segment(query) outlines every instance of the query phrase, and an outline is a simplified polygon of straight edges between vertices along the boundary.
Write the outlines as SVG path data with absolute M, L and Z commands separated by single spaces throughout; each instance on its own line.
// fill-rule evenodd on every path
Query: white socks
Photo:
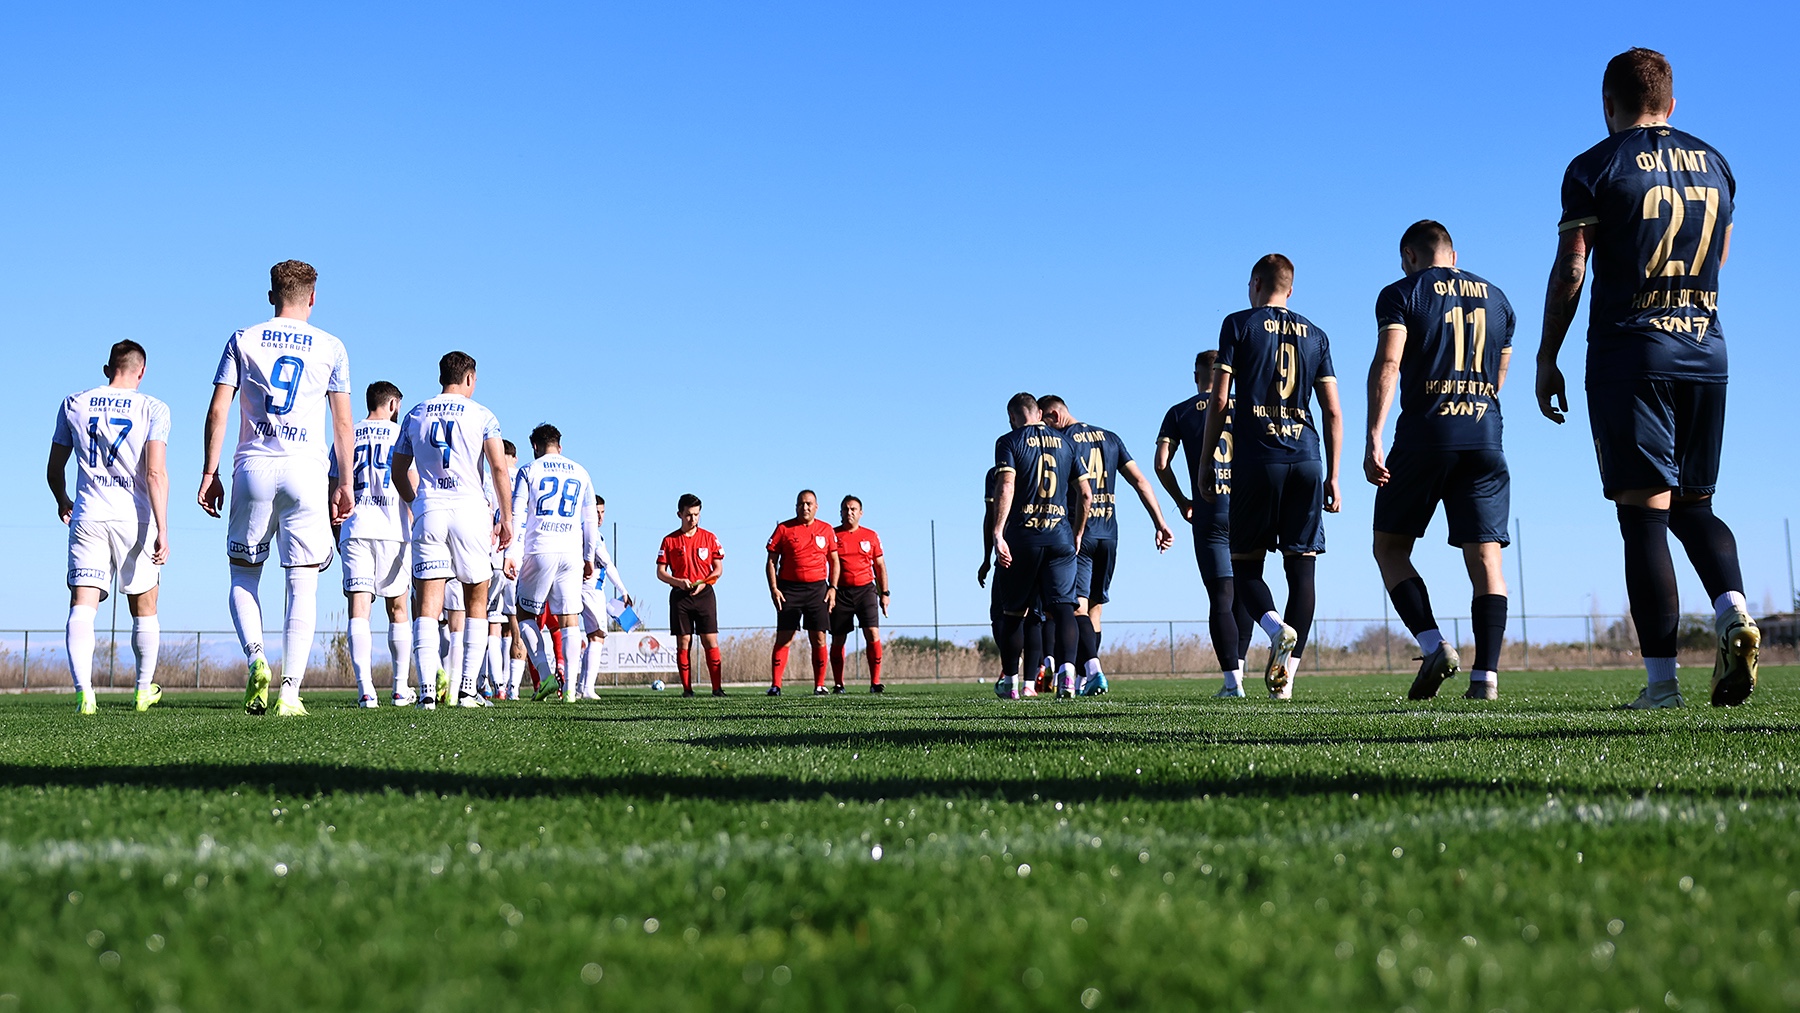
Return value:
M 575 685 L 582 671 L 580 663 L 582 658 L 582 649 L 585 639 L 578 622 L 561 628 L 558 632 L 563 651 L 565 668 L 564 687 L 565 699 L 569 698 L 577 692 Z
M 461 691 L 461 675 L 464 661 L 465 635 L 469 628 L 469 619 L 465 614 L 463 630 L 457 630 L 446 626 L 445 635 L 447 654 L 443 665 L 450 687 L 450 696 L 454 699 Z
M 406 622 L 390 623 L 387 640 L 393 667 L 393 693 L 404 693 L 408 686 L 408 673 L 412 657 L 412 629 Z
M 460 639 L 461 645 L 460 696 L 478 696 L 478 681 L 481 668 L 486 656 L 487 630 L 488 626 L 485 617 L 466 616 L 463 634 Z
M 280 699 L 297 702 L 313 643 L 316 624 L 318 569 L 313 567 L 290 567 L 285 569 L 287 596 L 287 614 L 284 627 Z
M 230 571 L 229 611 L 243 651 L 247 661 L 262 660 L 264 655 L 263 634 L 263 620 L 258 595 L 262 566 L 249 567 L 231 564 Z
M 1257 620 L 1259 626 L 1273 641 L 1280 637 L 1283 624 L 1279 614 L 1270 610 Z
M 1721 595 L 1714 601 L 1715 613 L 1715 622 L 1721 621 L 1729 614 L 1734 611 L 1743 611 L 1747 616 L 1748 612 L 1746 597 L 1739 591 L 1728 591 Z
M 1647 674 L 1647 681 L 1651 686 L 1661 682 L 1674 682 L 1677 678 L 1677 663 L 1675 658 L 1651 658 L 1647 657 L 1643 659 Z
M 1285 665 L 1285 670 L 1290 682 L 1296 675 L 1302 659 L 1297 655 L 1290 655 L 1287 659 Z
M 1084 666 L 1085 675 L 1090 676 L 1096 676 L 1102 674 L 1102 669 L 1098 659 L 1089 659 Z
M 439 667 L 439 630 L 436 618 L 419 618 L 413 620 L 414 653 L 418 677 L 420 699 L 436 699 L 435 674 Z
M 1417 635 L 1417 641 L 1424 656 L 1428 657 L 1436 651 L 1444 643 L 1445 639 L 1440 630 L 1434 628 L 1422 632 Z
M 1223 672 L 1224 688 L 1228 690 L 1235 690 L 1240 688 L 1242 679 L 1242 668 L 1235 670 Z
M 504 655 L 501 637 L 490 632 L 487 641 L 487 650 L 484 669 L 486 676 L 486 683 L 492 690 L 496 697 L 502 696 L 505 683 L 505 670 L 503 666 Z
M 94 606 L 74 605 L 70 609 L 66 625 L 66 645 L 72 680 L 76 689 L 82 692 L 91 691 L 92 662 L 95 646 L 94 624 L 97 610 Z
M 370 621 L 367 617 L 357 618 L 353 617 L 348 620 L 347 636 L 350 659 L 359 694 L 363 697 L 371 697 L 375 695 L 371 672 L 372 640 Z
M 600 642 L 588 641 L 586 645 L 581 692 L 585 695 L 593 694 L 595 690 L 601 657 Z
M 146 691 L 152 683 L 156 667 L 160 643 L 160 626 L 158 616 L 133 617 L 132 644 L 136 661 L 136 690 L 140 692 Z
M 1489 685 L 1497 685 L 1497 672 L 1480 670 L 1476 670 L 1471 673 L 1470 681 L 1473 683 L 1481 683 Z
M 516 699 L 524 674 L 526 660 L 522 658 L 508 658 L 506 693 L 508 699 Z
M 536 619 L 528 619 L 520 623 L 521 633 L 525 640 L 530 659 L 542 682 L 552 682 L 555 678 L 555 664 L 554 651 L 548 637 L 542 632 Z

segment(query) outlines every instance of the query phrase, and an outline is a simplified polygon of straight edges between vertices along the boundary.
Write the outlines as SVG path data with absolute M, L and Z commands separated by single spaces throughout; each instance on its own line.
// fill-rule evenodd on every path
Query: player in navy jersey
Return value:
M 996 492 L 999 470 L 990 466 L 984 480 L 984 515 L 982 533 L 984 555 L 977 574 L 978 585 L 990 590 L 990 618 L 991 634 L 997 646 L 1002 637 L 1001 583 L 997 580 L 990 586 L 987 581 L 994 565 L 994 544 Z M 1021 652 L 1028 667 L 1036 667 L 1036 678 L 1026 678 L 1021 690 L 1022 696 L 1037 696 L 1045 673 L 1043 661 L 1046 655 L 1043 638 L 1044 626 L 1043 610 L 1034 596 L 1026 611 L 1022 626 L 1023 645 Z
M 1236 589 L 1272 641 L 1264 679 L 1272 698 L 1291 698 L 1292 681 L 1307 642 L 1314 610 L 1316 555 L 1326 549 L 1321 514 L 1340 510 L 1338 475 L 1342 438 L 1342 421 L 1328 339 L 1320 327 L 1286 307 L 1293 290 L 1293 264 L 1282 254 L 1268 254 L 1254 265 L 1248 285 L 1251 308 L 1228 315 L 1223 322 L 1211 402 L 1230 404 L 1234 381 L 1239 391 L 1233 409 L 1234 452 L 1229 521 Z M 1286 611 L 1277 613 L 1262 572 L 1267 552 L 1280 551 L 1289 585 Z M 1203 499 L 1215 501 L 1216 463 L 1209 455 L 1203 460 L 1199 492 Z M 1224 415 L 1211 412 L 1202 446 L 1215 446 L 1223 435 Z M 1319 403 L 1317 419 L 1310 405 L 1315 392 Z M 1320 449 L 1321 427 L 1326 447 L 1322 463 Z
M 1075 454 L 1085 457 L 1093 495 L 1088 523 L 1078 551 L 1076 580 L 1078 643 L 1076 660 L 1080 696 L 1103 695 L 1108 688 L 1099 658 L 1103 607 L 1107 602 L 1118 550 L 1118 525 L 1115 511 L 1117 483 L 1121 475 L 1133 486 L 1153 521 L 1155 540 L 1159 553 L 1173 544 L 1173 535 L 1163 518 L 1153 488 L 1116 433 L 1078 421 L 1060 396 L 1046 395 L 1037 399 L 1046 423 L 1073 441 Z
M 1676 679 L 1677 584 L 1667 535 L 1679 539 L 1713 602 L 1718 643 L 1710 698 L 1715 707 L 1739 704 L 1749 697 L 1756 680 L 1760 633 L 1747 611 L 1735 537 L 1712 510 L 1725 415 L 1728 357 L 1718 313 L 1718 275 L 1729 253 L 1735 181 L 1723 155 L 1702 140 L 1667 124 L 1674 107 L 1671 67 L 1661 53 L 1634 48 L 1610 60 L 1601 83 L 1608 138 L 1572 160 L 1564 176 L 1557 260 L 1548 283 L 1536 391 L 1542 412 L 1560 425 L 1568 406 L 1564 379 L 1555 360 L 1577 309 L 1590 251 L 1595 265 L 1586 366 L 1589 413 L 1605 497 L 1615 502 L 1625 548 L 1627 591 L 1647 671 L 1647 685 L 1630 709 L 1683 706 Z
M 1034 396 L 1019 392 L 1008 401 L 1007 410 L 1012 430 L 995 442 L 995 498 L 993 542 L 1000 569 L 997 579 L 1001 610 L 999 646 L 1003 671 L 995 692 L 1003 698 L 1018 699 L 1022 694 L 1019 672 L 1023 646 L 1022 624 L 1035 594 L 1053 624 L 1059 687 L 1074 684 L 1074 663 L 1078 637 L 1075 615 L 1076 558 L 1092 501 L 1086 459 L 1074 452 L 1074 443 L 1045 424 Z M 1066 490 L 1071 483 L 1076 489 L 1072 500 Z
M 1455 646 L 1444 638 L 1433 615 L 1426 586 L 1411 562 L 1412 544 L 1423 535 L 1440 501 L 1444 504 L 1450 544 L 1461 548 L 1473 587 L 1472 616 L 1477 657 L 1466 697 L 1497 699 L 1497 667 L 1508 607 L 1500 552 L 1508 543 L 1510 480 L 1503 449 L 1499 395 L 1508 367 L 1516 315 L 1501 289 L 1458 266 L 1452 239 L 1442 224 L 1427 220 L 1414 223 L 1401 237 L 1399 249 L 1404 278 L 1382 289 L 1376 304 L 1378 339 L 1369 375 L 1365 477 L 1378 488 L 1374 512 L 1374 554 L 1397 612 L 1418 640 L 1423 657 L 1408 697 L 1428 700 L 1462 665 Z M 1391 454 L 1383 451 L 1384 429 L 1397 388 L 1401 407 Z
M 1209 630 L 1223 675 L 1224 687 L 1215 696 L 1221 698 L 1243 698 L 1241 680 L 1254 622 L 1240 596 L 1235 593 L 1229 541 L 1229 498 L 1233 449 L 1231 403 L 1227 402 L 1222 435 L 1216 443 L 1205 443 L 1216 349 L 1197 354 L 1193 376 L 1198 393 L 1169 408 L 1159 429 L 1154 470 L 1165 489 L 1173 496 L 1179 513 L 1191 523 L 1197 562 L 1209 599 L 1210 613 Z M 1209 501 L 1198 496 L 1202 463 L 1210 448 L 1215 470 L 1214 499 Z M 1173 455 L 1177 448 L 1183 451 L 1192 498 L 1184 491 L 1173 470 Z

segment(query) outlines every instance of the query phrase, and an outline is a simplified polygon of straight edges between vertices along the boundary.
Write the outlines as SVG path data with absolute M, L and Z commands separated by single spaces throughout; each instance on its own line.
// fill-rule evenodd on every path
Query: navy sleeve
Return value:
M 1222 321 L 1218 344 L 1217 366 L 1224 368 L 1228 372 L 1234 372 L 1234 360 L 1237 343 L 1237 335 L 1236 330 L 1232 325 L 1232 317 L 1228 316 Z
M 1586 153 L 1572 161 L 1566 171 L 1562 185 L 1562 213 L 1559 225 L 1559 231 L 1598 223 L 1600 219 L 1596 194 L 1597 180 L 1591 166 L 1592 160 Z
M 1401 284 L 1395 283 L 1384 288 L 1379 295 L 1375 309 L 1378 328 L 1384 330 L 1391 326 L 1407 327 L 1407 308 Z
M 1165 414 L 1157 435 L 1157 442 L 1168 441 L 1174 446 L 1178 446 L 1181 440 L 1178 424 L 1178 406 L 1169 409 Z

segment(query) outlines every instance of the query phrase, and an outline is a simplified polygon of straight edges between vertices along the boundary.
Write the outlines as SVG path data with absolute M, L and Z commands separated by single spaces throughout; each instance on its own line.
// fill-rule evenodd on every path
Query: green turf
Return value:
M 1751 704 L 1728 712 L 1704 707 L 1704 675 L 1690 672 L 1690 710 L 1619 714 L 1641 676 L 1630 672 L 1506 675 L 1502 702 L 1406 704 L 1401 678 L 1302 679 L 1297 701 L 1212 701 L 1210 683 L 1121 683 L 1103 700 L 996 702 L 984 686 L 897 687 L 886 696 L 683 699 L 636 689 L 581 706 L 516 704 L 482 712 L 353 711 L 345 698 L 314 695 L 310 719 L 245 718 L 229 696 L 175 696 L 142 716 L 115 694 L 83 721 L 66 695 L 0 699 L 0 1009 L 847 1009 L 1495 1010 L 1794 1010 L 1800 994 L 1800 670 L 1769 671 Z

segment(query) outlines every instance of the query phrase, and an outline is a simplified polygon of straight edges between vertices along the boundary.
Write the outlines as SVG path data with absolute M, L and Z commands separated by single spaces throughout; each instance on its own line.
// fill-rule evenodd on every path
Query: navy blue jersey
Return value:
M 1375 303 L 1378 330 L 1400 327 L 1407 333 L 1398 376 L 1400 412 L 1393 446 L 1438 449 L 1500 449 L 1502 440 L 1502 422 L 1497 390 L 1503 349 L 1510 349 L 1516 321 L 1512 306 L 1498 287 L 1476 275 L 1450 267 L 1431 267 L 1385 287 Z
M 1687 133 L 1663 124 L 1632 128 L 1610 136 L 1572 161 L 1563 179 L 1561 230 L 1594 225 L 1592 298 L 1589 317 L 1587 375 L 1589 384 L 1640 379 L 1723 381 L 1727 374 L 1727 355 L 1717 311 L 1718 279 L 1726 232 L 1732 222 L 1735 181 L 1724 158 L 1711 146 Z
M 1073 541 L 1073 530 L 1069 522 L 1069 487 L 1076 479 L 1088 477 L 1086 460 L 1075 453 L 1074 442 L 1043 423 L 1034 423 L 1014 430 L 998 439 L 995 446 L 995 474 L 1014 473 L 1014 489 L 1010 511 L 1005 521 L 1004 532 L 1008 538 L 1025 537 L 1040 541 L 1063 540 Z
M 1320 460 L 1319 438 L 1311 402 L 1316 382 L 1336 379 L 1326 334 L 1304 317 L 1283 307 L 1270 306 L 1240 311 L 1226 317 L 1220 331 L 1217 367 L 1235 376 L 1234 414 L 1245 417 L 1234 426 L 1235 455 L 1239 460 L 1278 461 Z
M 1121 468 L 1134 460 L 1118 435 L 1110 431 L 1078 421 L 1060 432 L 1073 443 L 1074 454 L 1083 459 L 1093 496 L 1084 539 L 1118 539 L 1115 489 Z M 1071 510 L 1076 503 L 1071 489 L 1068 496 Z
M 1198 500 L 1210 395 L 1205 394 L 1189 398 L 1171 407 L 1165 415 L 1157 439 L 1158 444 L 1166 442 L 1182 450 L 1188 471 L 1190 496 Z M 1232 418 L 1231 411 L 1236 399 L 1228 403 L 1224 427 L 1218 444 L 1213 450 L 1215 473 L 1215 496 L 1229 496 L 1233 450 Z

